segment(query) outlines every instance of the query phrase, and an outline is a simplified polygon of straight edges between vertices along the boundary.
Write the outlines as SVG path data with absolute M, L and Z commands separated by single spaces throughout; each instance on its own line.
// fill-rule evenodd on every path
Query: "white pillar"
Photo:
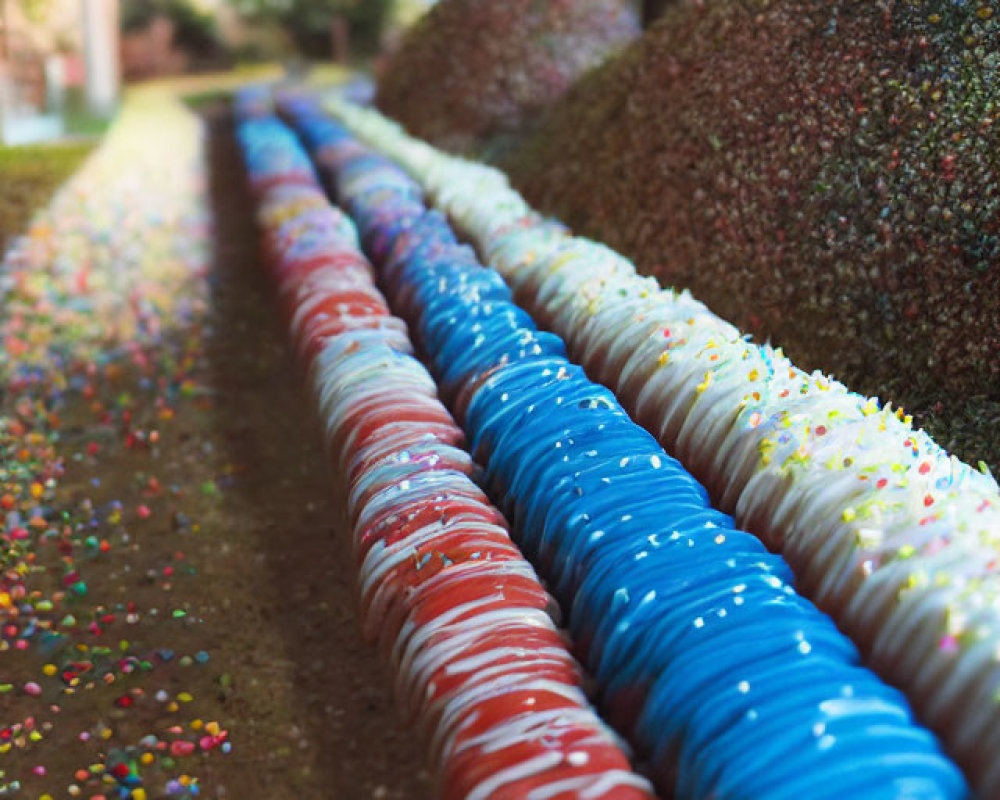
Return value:
M 0 0 L 0 144 L 6 143 L 6 121 L 10 111 L 11 93 L 9 86 L 8 66 L 10 43 L 10 37 L 8 27 L 8 17 L 7 0 Z
M 86 72 L 86 97 L 88 108 L 91 112 L 100 115 L 110 115 L 116 107 L 119 91 L 119 37 L 118 0 L 81 0 Z
M 46 103 L 45 108 L 47 112 L 62 113 L 65 107 L 65 63 L 64 58 L 58 55 L 49 55 L 45 61 Z

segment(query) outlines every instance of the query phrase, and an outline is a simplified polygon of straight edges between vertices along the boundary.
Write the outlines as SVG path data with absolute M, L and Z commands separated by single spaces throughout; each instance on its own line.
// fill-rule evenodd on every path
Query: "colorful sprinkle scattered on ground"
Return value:
M 104 143 L 9 251 L 3 263 L 0 374 L 0 507 L 0 797 L 53 798 L 269 797 L 421 797 L 428 786 L 417 748 L 401 734 L 376 658 L 365 649 L 356 630 L 348 565 L 338 549 L 338 510 L 329 499 L 327 470 L 310 420 L 301 418 L 301 398 L 257 266 L 249 201 L 224 120 L 208 127 L 167 93 L 148 89 L 132 95 Z

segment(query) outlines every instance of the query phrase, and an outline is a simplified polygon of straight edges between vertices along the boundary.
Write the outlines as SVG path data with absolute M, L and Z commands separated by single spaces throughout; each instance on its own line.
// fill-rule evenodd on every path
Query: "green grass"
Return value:
M 97 142 L 93 141 L 13 147 L 0 147 L 0 252 L 5 250 L 11 238 L 24 231 L 34 212 L 48 201 L 52 194 L 77 168 Z
M 182 100 L 197 111 L 207 106 L 223 103 L 229 103 L 232 99 L 234 95 L 234 89 L 223 88 L 225 89 L 213 89 L 206 91 L 189 93 L 182 95 Z
M 103 135 L 111 123 L 112 119 L 102 116 L 96 116 L 85 111 L 77 111 L 71 110 L 64 116 L 65 134 L 70 137 L 99 137 Z

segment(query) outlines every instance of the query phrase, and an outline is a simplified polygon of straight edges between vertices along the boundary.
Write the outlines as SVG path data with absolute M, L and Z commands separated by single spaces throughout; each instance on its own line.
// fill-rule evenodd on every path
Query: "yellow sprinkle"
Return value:
M 58 671 L 58 667 L 53 664 L 47 664 L 43 666 L 42 672 L 47 676 L 51 676 L 55 675 Z
M 841 517 L 843 522 L 850 522 L 855 519 L 857 515 L 855 509 L 851 507 L 846 507 L 842 513 Z
M 135 800 L 146 800 L 147 794 L 145 790 L 141 787 L 137 787 L 131 791 L 131 797 Z
M 219 723 L 215 721 L 210 721 L 205 725 L 205 729 L 207 733 L 213 736 L 217 736 L 221 729 Z
M 101 731 L 101 737 L 106 740 L 111 738 L 113 734 L 112 729 L 106 728 Z
M 177 696 L 178 700 L 184 703 L 188 703 L 193 700 L 193 696 L 187 692 L 180 692 Z
M 179 707 L 177 703 L 172 700 L 166 707 L 168 712 L 176 712 Z
M 196 731 L 201 729 L 205 723 L 200 719 L 196 719 L 190 722 L 190 728 Z
M 144 765 L 148 765 L 153 763 L 155 759 L 154 755 L 149 752 L 144 752 L 140 758 L 140 762 Z

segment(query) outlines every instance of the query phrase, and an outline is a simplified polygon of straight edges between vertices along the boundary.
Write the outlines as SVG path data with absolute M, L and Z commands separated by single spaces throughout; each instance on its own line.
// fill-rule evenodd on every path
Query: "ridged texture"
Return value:
M 535 215 L 500 171 L 444 155 L 413 139 L 376 112 L 337 103 L 336 110 L 353 129 L 403 164 L 476 244 L 542 324 L 562 334 L 591 375 L 612 387 L 628 410 L 707 485 L 723 509 L 789 559 L 801 591 L 814 598 L 860 644 L 874 668 L 907 693 L 923 720 L 940 734 L 983 798 L 1000 796 L 1000 763 L 993 756 L 1000 746 L 1000 493 L 994 480 L 951 457 L 906 419 L 820 374 L 803 372 L 777 351 L 751 343 L 689 295 L 661 289 L 653 278 L 640 278 L 629 261 L 604 246 L 569 234 L 562 226 Z
M 435 211 L 416 216 L 412 197 L 399 198 L 398 187 L 409 180 L 399 168 L 361 147 L 307 101 L 288 100 L 283 106 L 334 181 L 334 193 L 355 217 L 366 241 L 380 243 L 375 257 L 382 283 L 395 309 L 409 321 L 448 402 L 469 434 L 474 455 L 484 462 L 490 490 L 511 519 L 520 545 L 571 610 L 570 625 L 609 716 L 651 759 L 660 790 L 678 797 L 832 797 L 965 796 L 964 781 L 930 734 L 913 723 L 905 699 L 858 664 L 858 652 L 826 616 L 792 590 L 787 565 L 709 504 L 705 490 L 640 427 L 631 422 L 609 391 L 593 383 L 565 356 L 562 340 L 538 330 L 495 271 L 483 268 L 470 248 L 459 244 L 445 219 Z
M 462 446 L 463 435 L 437 397 L 434 382 L 411 355 L 405 325 L 391 314 L 373 280 L 350 220 L 329 205 L 297 140 L 268 110 L 267 98 L 249 90 L 239 98 L 239 137 L 249 169 L 264 245 L 292 336 L 308 372 L 352 532 L 362 624 L 367 640 L 378 643 L 394 671 L 398 704 L 426 742 L 442 798 L 482 800 L 489 798 L 596 798 L 638 800 L 650 797 L 647 781 L 632 772 L 618 741 L 590 708 L 580 686 L 579 669 L 549 614 L 551 599 L 509 537 L 505 521 L 472 479 L 478 469 Z

